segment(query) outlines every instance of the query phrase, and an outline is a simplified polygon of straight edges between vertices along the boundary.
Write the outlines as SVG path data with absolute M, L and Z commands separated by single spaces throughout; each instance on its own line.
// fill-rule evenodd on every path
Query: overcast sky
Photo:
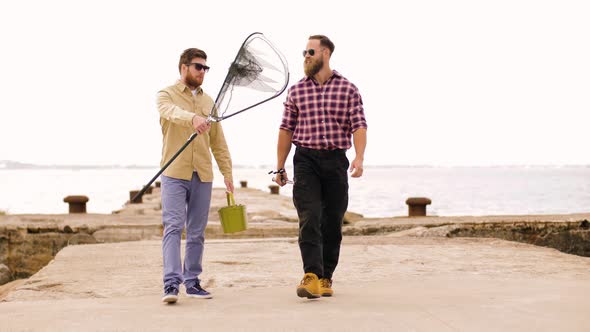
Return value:
M 154 98 L 158 90 L 171 84 L 178 78 L 178 56 L 187 47 L 200 47 L 208 53 L 210 69 L 203 88 L 214 98 L 240 45 L 251 32 L 261 31 L 283 52 L 289 64 L 292 85 L 303 76 L 301 53 L 310 34 L 326 34 L 337 45 L 330 64 L 360 88 L 369 127 L 365 165 L 442 165 L 590 164 L 588 115 L 590 110 L 590 6 L 587 1 L 351 1 L 135 1 L 7 1 L 0 5 L 1 48 L 0 57 L 0 159 L 43 164 L 159 164 L 162 140 Z M 275 164 L 276 140 L 285 94 L 271 102 L 222 122 L 235 164 Z

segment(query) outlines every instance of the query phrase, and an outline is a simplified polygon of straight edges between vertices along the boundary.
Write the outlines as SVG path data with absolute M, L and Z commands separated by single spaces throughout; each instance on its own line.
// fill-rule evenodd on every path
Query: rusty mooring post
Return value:
M 268 186 L 270 190 L 271 195 L 272 194 L 277 194 L 278 196 L 279 192 L 279 187 L 280 189 L 279 185 L 270 185 Z
M 140 190 L 133 190 L 129 192 L 130 196 L 130 203 L 133 204 L 137 204 L 142 203 L 142 198 L 143 196 L 138 197 L 135 201 L 133 201 L 133 197 L 138 193 L 141 191 Z
M 431 200 L 429 198 L 423 197 L 411 197 L 406 200 L 406 204 L 408 205 L 409 209 L 409 217 L 426 216 L 426 206 L 430 204 L 431 204 Z
M 62 200 L 65 202 L 69 204 L 69 212 L 70 214 L 77 213 L 86 213 L 86 204 L 89 200 L 90 199 L 86 196 L 82 195 L 69 195 L 71 196 L 67 196 Z

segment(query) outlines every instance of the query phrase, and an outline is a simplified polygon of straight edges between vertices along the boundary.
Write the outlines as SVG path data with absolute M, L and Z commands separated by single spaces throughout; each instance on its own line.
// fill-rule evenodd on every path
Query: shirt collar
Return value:
M 326 82 L 328 82 L 334 78 L 335 77 L 341 78 L 343 77 L 340 73 L 335 70 L 332 70 L 332 76 L 330 76 Z M 311 77 L 307 76 L 303 79 L 306 81 L 312 81 L 316 83 L 318 83 Z
M 189 87 L 180 80 L 178 80 L 176 85 L 177 87 L 181 92 L 185 92 L 185 90 L 190 93 L 191 93 L 192 96 L 192 92 Z M 200 86 L 199 88 L 198 86 L 197 91 L 198 96 L 199 94 L 201 95 L 203 94 L 203 90 Z

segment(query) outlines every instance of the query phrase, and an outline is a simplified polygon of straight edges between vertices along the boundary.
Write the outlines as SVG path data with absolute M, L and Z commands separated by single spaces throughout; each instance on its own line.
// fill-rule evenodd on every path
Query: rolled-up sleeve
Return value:
M 292 96 L 292 91 L 290 91 L 284 104 L 284 110 L 281 124 L 280 129 L 288 130 L 293 132 L 295 130 L 298 116 L 299 113 L 297 107 L 294 102 Z
M 349 118 L 351 126 L 351 131 L 354 132 L 361 128 L 367 128 L 367 123 L 365 117 L 362 99 L 361 95 L 356 87 L 352 86 L 351 88 L 352 90 L 349 96 Z

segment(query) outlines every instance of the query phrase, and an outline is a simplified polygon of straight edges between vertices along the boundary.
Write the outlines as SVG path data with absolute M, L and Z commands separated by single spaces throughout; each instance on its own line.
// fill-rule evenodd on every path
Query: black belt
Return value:
M 307 153 L 313 155 L 325 156 L 328 155 L 337 155 L 346 154 L 346 150 L 344 149 L 334 149 L 330 150 L 326 149 L 315 149 L 307 148 L 299 146 L 296 146 L 296 149 L 302 152 Z

